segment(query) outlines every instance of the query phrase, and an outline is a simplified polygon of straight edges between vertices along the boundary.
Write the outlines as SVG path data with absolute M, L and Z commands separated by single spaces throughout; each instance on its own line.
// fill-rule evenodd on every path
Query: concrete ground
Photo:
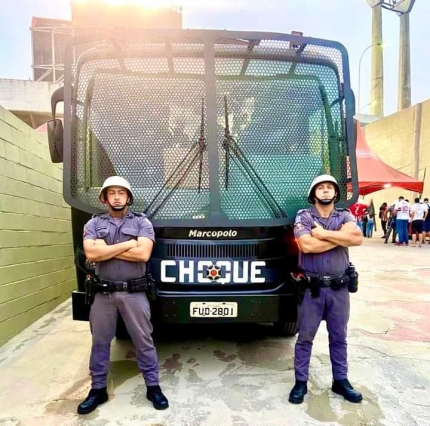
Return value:
M 373 239 L 366 239 L 361 247 L 351 249 L 351 257 L 360 273 L 359 293 L 352 295 L 352 309 L 349 327 L 349 351 L 350 381 L 365 395 L 362 404 L 350 404 L 330 391 L 331 373 L 326 330 L 323 322 L 314 344 L 308 393 L 303 404 L 296 406 L 288 403 L 288 394 L 294 382 L 293 366 L 293 350 L 295 339 L 277 337 L 268 325 L 221 327 L 170 327 L 157 337 L 162 387 L 170 401 L 170 409 L 161 412 L 154 410 L 145 397 L 145 386 L 136 366 L 133 345 L 129 342 L 113 340 L 109 388 L 110 400 L 88 416 L 76 415 L 76 406 L 86 395 L 90 386 L 87 368 L 90 348 L 90 335 L 87 323 L 71 321 L 70 301 L 64 303 L 0 348 L 0 426 L 35 425 L 67 425 L 226 426 L 341 425 L 348 426 L 380 425 L 395 426 L 430 425 L 430 245 L 421 248 L 386 246 L 377 234 Z

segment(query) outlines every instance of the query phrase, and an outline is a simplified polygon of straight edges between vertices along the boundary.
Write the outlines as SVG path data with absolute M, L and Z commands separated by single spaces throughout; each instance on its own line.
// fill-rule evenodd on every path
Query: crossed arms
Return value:
M 303 253 L 320 253 L 325 252 L 339 246 L 348 247 L 361 245 L 363 237 L 361 231 L 357 226 L 355 222 L 349 222 L 343 225 L 339 231 L 324 230 L 319 223 L 314 222 L 315 227 L 311 229 L 311 234 L 305 234 L 299 237 L 297 241 L 300 249 Z
M 85 239 L 83 243 L 84 252 L 89 262 L 99 262 L 115 258 L 122 260 L 133 262 L 146 262 L 149 260 L 153 246 L 153 242 L 151 239 L 144 237 L 138 237 L 137 241 L 133 239 L 125 242 L 109 245 L 102 239 Z

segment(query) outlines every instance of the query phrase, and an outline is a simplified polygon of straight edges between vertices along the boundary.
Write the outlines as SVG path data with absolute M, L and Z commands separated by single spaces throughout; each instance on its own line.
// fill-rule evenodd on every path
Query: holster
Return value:
M 153 301 L 155 301 L 157 298 L 157 294 L 156 283 L 153 277 L 150 273 L 146 273 L 148 274 L 146 275 L 148 288 L 147 292 L 147 296 L 148 300 Z
M 349 277 L 348 290 L 350 293 L 354 293 L 358 291 L 358 280 L 359 274 L 356 272 L 355 267 L 352 263 L 349 263 L 349 266 L 345 272 L 345 274 Z
M 310 290 L 310 293 L 312 298 L 318 298 L 320 295 L 320 286 L 318 282 L 318 280 L 315 280 L 309 279 L 308 285 Z
M 298 303 L 301 304 L 304 298 L 306 289 L 309 288 L 309 283 L 307 277 L 302 273 L 290 273 L 290 276 L 292 280 L 296 287 L 297 291 L 298 299 Z
M 85 282 L 85 305 L 90 305 L 94 302 L 95 292 L 93 291 L 94 287 L 93 288 L 94 284 L 95 277 L 91 275 L 86 275 Z

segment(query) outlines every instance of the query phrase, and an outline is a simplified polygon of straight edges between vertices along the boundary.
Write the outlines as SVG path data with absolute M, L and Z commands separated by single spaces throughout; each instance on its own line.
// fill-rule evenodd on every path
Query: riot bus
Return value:
M 105 28 L 93 33 L 73 38 L 66 49 L 64 87 L 52 95 L 53 118 L 48 127 L 52 160 L 64 165 L 64 196 L 71 209 L 78 286 L 73 295 L 74 319 L 85 319 L 87 310 L 84 303 L 85 259 L 82 249 L 83 226 L 93 214 L 102 211 L 98 196 L 103 180 L 112 175 L 121 175 L 131 182 L 135 199 L 134 210 L 145 213 L 154 225 L 157 240 L 150 262 L 150 270 L 156 282 L 156 297 L 153 303 L 153 315 L 165 322 L 184 323 L 273 322 L 281 333 L 289 335 L 296 333 L 297 292 L 288 275 L 298 270 L 298 251 L 292 230 L 297 209 L 307 208 L 307 194 L 312 178 L 326 172 L 336 177 L 341 187 L 341 207 L 350 205 L 357 197 L 353 92 L 351 91 L 347 51 L 337 42 L 289 34 L 204 30 L 127 30 Z M 55 116 L 56 104 L 64 100 L 64 124 Z

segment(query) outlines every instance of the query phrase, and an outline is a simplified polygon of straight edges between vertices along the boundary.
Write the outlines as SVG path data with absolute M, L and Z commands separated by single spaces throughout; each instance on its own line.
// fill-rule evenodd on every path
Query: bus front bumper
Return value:
M 161 294 L 158 298 L 156 304 L 157 315 L 162 322 L 171 323 L 256 323 L 287 321 L 295 322 L 297 318 L 297 300 L 295 296 L 291 295 L 280 295 L 276 294 L 262 295 L 213 295 L 209 294 L 201 295 L 171 295 Z
M 196 295 L 160 294 L 152 304 L 153 315 L 163 322 L 168 323 L 258 323 L 288 321 L 293 322 L 297 320 L 297 299 L 295 295 L 283 295 L 275 294 L 257 295 L 253 294 L 225 295 L 198 294 Z M 73 320 L 89 321 L 90 305 L 85 305 L 85 293 L 77 291 L 72 291 L 72 304 Z

